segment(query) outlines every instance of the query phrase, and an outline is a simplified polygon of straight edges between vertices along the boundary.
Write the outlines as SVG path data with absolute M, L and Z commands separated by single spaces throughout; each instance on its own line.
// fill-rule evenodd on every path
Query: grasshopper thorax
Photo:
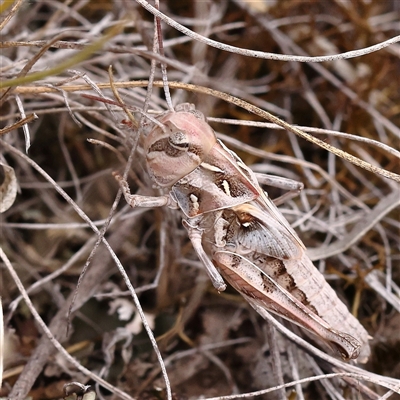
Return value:
M 163 126 L 156 125 L 145 139 L 145 147 L 148 169 L 152 178 L 159 186 L 166 187 L 170 187 L 182 178 L 187 175 L 199 166 L 215 144 L 216 140 L 215 133 L 205 120 L 204 116 L 199 111 L 195 110 L 192 104 L 185 103 L 176 107 L 177 112 L 168 112 L 160 116 L 158 120 Z

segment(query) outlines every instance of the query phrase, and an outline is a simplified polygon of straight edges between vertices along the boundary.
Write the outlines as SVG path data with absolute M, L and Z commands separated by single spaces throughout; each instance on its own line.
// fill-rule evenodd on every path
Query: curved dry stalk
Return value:
M 268 112 L 257 107 L 251 104 L 226 93 L 211 89 L 206 87 L 178 82 L 169 82 L 169 86 L 176 89 L 183 89 L 197 93 L 207 94 L 225 101 L 229 103 L 234 104 L 252 113 L 272 122 L 286 130 L 294 133 L 304 139 L 334 154 L 339 157 L 344 159 L 359 167 L 369 171 L 400 183 L 400 175 L 376 166 L 331 145 L 303 131 L 297 127 L 289 124 Z M 146 87 L 149 81 L 137 81 L 124 84 L 122 83 L 114 83 L 115 87 Z M 73 91 L 88 90 L 88 86 L 83 85 L 79 87 L 75 86 L 67 86 L 61 88 L 66 91 Z M 41 93 L 51 91 L 46 88 L 36 87 L 32 92 Z M 157 81 L 153 81 L 154 86 L 163 87 L 163 82 Z M 103 85 L 99 84 L 98 88 L 108 88 L 108 84 Z
M 281 61 L 308 62 L 313 63 L 346 59 L 363 56 L 380 50 L 400 41 L 400 35 L 366 48 L 333 55 L 316 57 L 312 57 L 292 55 L 286 55 L 254 51 L 224 44 L 205 37 L 187 28 L 161 12 L 144 0 L 134 0 L 155 16 L 179 31 L 195 40 L 224 51 L 230 52 L 250 57 Z

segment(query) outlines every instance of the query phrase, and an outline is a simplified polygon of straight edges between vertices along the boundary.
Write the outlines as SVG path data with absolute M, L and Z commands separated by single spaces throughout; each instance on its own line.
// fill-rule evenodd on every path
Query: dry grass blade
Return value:
M 0 247 L 2 278 L 0 286 L 4 315 L 4 344 L 0 343 L 4 371 L 0 397 L 42 399 L 63 397 L 63 387 L 91 385 L 101 398 L 199 398 L 222 399 L 260 396 L 273 400 L 289 398 L 318 399 L 394 398 L 399 393 L 400 261 L 399 175 L 400 102 L 399 11 L 393 2 L 280 2 L 232 0 L 224 2 L 161 1 L 154 6 L 145 0 L 101 2 L 5 1 L 0 5 L 1 61 L 0 163 L 13 167 L 20 190 L 13 205 L 1 214 Z M 270 174 L 304 183 L 304 189 L 296 196 L 274 187 L 265 187 L 272 199 L 283 199 L 280 209 L 306 245 L 319 270 L 371 335 L 371 360 L 363 367 L 346 363 L 321 351 L 318 343 L 290 324 L 278 322 L 267 313 L 262 318 L 231 288 L 219 294 L 212 287 L 189 242 L 179 211 L 165 208 L 132 210 L 122 202 L 112 172 L 125 170 L 132 192 L 155 197 L 166 193 L 155 187 L 145 168 L 146 156 L 142 141 L 152 123 L 159 123 L 155 116 L 183 102 L 191 102 L 208 117 L 219 138 L 259 174 Z M 163 89 L 167 76 L 172 99 L 167 101 Z M 72 309 L 69 335 L 67 315 Z

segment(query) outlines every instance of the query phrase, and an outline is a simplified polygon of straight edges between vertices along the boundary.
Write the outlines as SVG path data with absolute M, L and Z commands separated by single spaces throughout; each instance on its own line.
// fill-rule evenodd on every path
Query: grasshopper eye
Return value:
M 180 131 L 179 131 L 172 133 L 170 137 L 168 139 L 168 143 L 174 148 L 182 151 L 190 149 L 189 148 L 189 142 L 187 136 L 187 135 Z
M 158 120 L 163 126 L 162 130 L 158 124 L 154 127 L 146 137 L 144 147 L 146 155 L 148 170 L 154 182 L 163 187 L 168 187 L 173 185 L 196 169 L 203 161 L 217 141 L 213 129 L 203 120 L 199 119 L 197 114 L 184 109 L 178 112 L 171 112 L 161 116 Z

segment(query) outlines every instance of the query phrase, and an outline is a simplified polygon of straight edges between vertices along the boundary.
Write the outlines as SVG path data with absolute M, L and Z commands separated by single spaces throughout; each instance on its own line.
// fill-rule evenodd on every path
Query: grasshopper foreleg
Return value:
M 169 194 L 160 196 L 152 196 L 132 195 L 128 184 L 126 180 L 121 176 L 117 173 L 112 173 L 119 184 L 126 201 L 132 208 L 139 207 L 144 207 L 148 208 L 161 207 L 166 206 L 173 209 L 178 209 L 177 203 L 173 200 Z

